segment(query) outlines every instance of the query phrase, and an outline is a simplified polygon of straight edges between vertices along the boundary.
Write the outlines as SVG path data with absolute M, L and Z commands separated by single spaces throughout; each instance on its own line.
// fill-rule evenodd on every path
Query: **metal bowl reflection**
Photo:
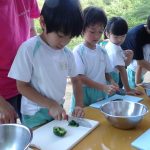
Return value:
M 26 150 L 28 147 L 32 139 L 32 131 L 30 129 L 25 126 L 17 124 L 1 124 L 0 127 L 0 149 L 3 150 Z
M 128 129 L 135 128 L 142 119 L 144 115 L 148 112 L 148 108 L 144 105 L 140 103 L 136 103 L 127 101 L 110 101 L 110 102 L 103 104 L 100 109 L 101 111 L 105 116 L 110 123 L 115 127 L 122 129 Z

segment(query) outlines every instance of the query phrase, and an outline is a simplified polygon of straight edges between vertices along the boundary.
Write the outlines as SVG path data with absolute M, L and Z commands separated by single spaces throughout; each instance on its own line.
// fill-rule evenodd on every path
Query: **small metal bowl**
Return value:
M 3 150 L 27 150 L 28 147 L 32 139 L 32 131 L 28 128 L 25 126 L 17 124 L 1 124 L 0 127 L 0 149 Z
M 148 108 L 144 105 L 140 103 L 136 103 L 127 101 L 110 101 L 110 102 L 103 104 L 100 109 L 102 113 L 103 113 L 106 118 L 114 127 L 122 129 L 130 129 L 135 128 L 142 119 L 144 115 L 148 113 Z

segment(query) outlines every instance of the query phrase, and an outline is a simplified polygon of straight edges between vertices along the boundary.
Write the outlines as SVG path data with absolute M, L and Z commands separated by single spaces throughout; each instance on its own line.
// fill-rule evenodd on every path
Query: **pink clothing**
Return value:
M 18 49 L 18 48 L 22 42 L 29 38 L 30 34 L 30 18 L 35 18 L 39 17 L 39 11 L 38 6 L 36 0 L 0 0 L 0 95 L 4 97 L 6 99 L 8 99 L 17 95 L 18 94 L 15 80 L 12 79 L 7 77 L 10 68 Z

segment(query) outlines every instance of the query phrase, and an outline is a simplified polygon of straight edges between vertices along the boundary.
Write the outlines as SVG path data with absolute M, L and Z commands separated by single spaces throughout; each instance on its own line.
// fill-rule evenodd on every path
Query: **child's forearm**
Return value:
M 114 85 L 118 86 L 117 85 L 117 84 L 113 79 L 109 73 L 105 73 L 106 80 L 111 84 Z
M 90 79 L 84 75 L 80 75 L 80 78 L 83 84 L 87 85 L 89 87 L 94 88 L 98 90 L 104 91 L 105 87 L 105 84 L 99 83 L 94 81 Z
M 125 67 L 124 66 L 120 66 L 116 68 L 120 71 L 119 72 L 121 77 L 121 80 L 125 89 L 127 92 L 131 90 L 128 83 L 127 73 Z
M 126 56 L 125 65 L 128 66 L 130 64 L 133 58 L 133 51 L 131 50 L 124 50 L 125 58 Z
M 20 81 L 17 81 L 17 86 L 18 90 L 21 94 L 29 99 L 34 102 L 38 104 L 43 107 L 48 108 L 50 108 L 54 106 L 52 105 L 56 105 L 57 102 L 52 99 L 50 99 L 42 95 L 28 83 Z
M 135 76 L 135 83 L 138 84 L 142 82 L 141 78 L 142 76 L 142 67 L 138 65 L 136 69 Z

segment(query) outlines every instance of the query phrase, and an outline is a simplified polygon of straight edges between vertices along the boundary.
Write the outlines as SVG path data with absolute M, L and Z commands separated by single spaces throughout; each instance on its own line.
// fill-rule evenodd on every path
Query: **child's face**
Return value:
M 65 35 L 61 32 L 49 32 L 51 33 L 46 33 L 44 34 L 43 32 L 44 41 L 53 48 L 56 49 L 61 49 L 65 47 L 70 41 L 71 40 L 71 36 L 69 35 Z
M 120 35 L 120 36 L 112 34 L 113 33 L 109 33 L 108 36 L 110 41 L 115 44 L 117 45 L 121 45 L 124 41 L 126 37 L 126 33 L 125 35 Z
M 47 33 L 46 25 L 45 24 L 44 19 L 41 15 L 40 19 L 40 23 L 43 30 L 43 32 L 41 36 L 44 41 L 53 48 L 57 50 L 58 48 L 58 50 L 64 48 L 70 41 L 72 37 L 70 36 L 72 35 L 66 35 L 62 32 L 53 32 Z
M 104 26 L 101 24 L 94 24 L 96 25 L 91 25 L 85 29 L 84 33 L 83 34 L 84 39 L 86 43 L 87 43 L 92 47 L 90 48 L 95 47 L 96 44 L 100 39 L 102 35 L 104 30 Z

